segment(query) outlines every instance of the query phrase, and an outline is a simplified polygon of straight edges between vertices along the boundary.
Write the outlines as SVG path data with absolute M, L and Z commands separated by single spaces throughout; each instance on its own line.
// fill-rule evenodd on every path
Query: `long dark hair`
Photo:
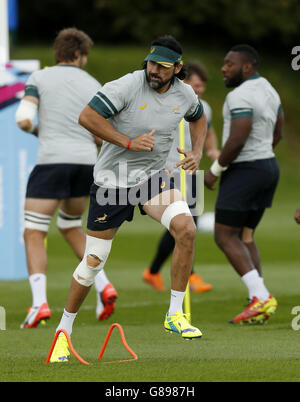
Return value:
M 161 36 L 156 38 L 151 44 L 151 46 L 162 46 L 170 49 L 182 55 L 182 49 L 180 44 L 179 43 L 173 36 L 169 35 L 164 35 L 166 36 Z M 179 79 L 181 80 L 185 79 L 186 75 L 185 69 L 184 66 L 183 66 L 179 73 L 174 75 Z M 144 61 L 141 68 L 146 69 L 147 67 L 147 61 Z M 178 65 L 180 63 L 175 63 L 174 66 Z

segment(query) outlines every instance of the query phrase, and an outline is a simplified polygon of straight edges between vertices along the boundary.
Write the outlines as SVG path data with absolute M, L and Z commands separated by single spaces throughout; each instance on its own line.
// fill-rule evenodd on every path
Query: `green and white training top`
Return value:
M 134 137 L 155 130 L 155 144 L 152 152 L 135 152 L 108 142 L 104 141 L 94 169 L 94 179 L 96 184 L 106 188 L 131 187 L 145 181 L 156 171 L 163 169 L 175 135 L 177 126 L 183 117 L 188 121 L 195 121 L 203 115 L 203 108 L 191 86 L 184 83 L 176 78 L 166 93 L 160 94 L 150 87 L 146 79 L 146 74 L 144 70 L 138 70 L 106 84 L 100 90 L 89 103 L 90 107 L 109 120 L 116 130 L 130 137 Z
M 166 165 L 169 169 L 172 172 L 176 163 L 180 162 L 180 155 L 177 150 L 177 147 L 180 147 L 180 131 L 178 126 L 176 130 L 175 138 L 169 153 L 166 163 Z M 184 149 L 187 150 L 192 150 L 191 135 L 190 137 L 189 123 L 184 119 L 184 140 L 185 144 Z M 207 122 L 207 127 L 209 128 L 211 127 L 212 113 L 211 107 L 209 105 L 205 100 L 201 99 L 201 102 L 203 106 L 203 110 L 206 116 Z
M 223 117 L 224 119 L 222 143 L 223 147 L 230 135 L 231 120 L 241 117 L 252 117 L 252 128 L 244 146 L 238 156 L 232 163 L 265 159 L 274 157 L 274 153 L 272 148 L 274 127 L 276 123 L 278 114 L 282 113 L 280 97 L 276 91 L 266 79 L 257 74 L 245 81 L 227 95 L 223 108 Z
M 91 98 L 101 87 L 100 83 L 86 72 L 78 67 L 71 65 L 59 65 L 50 67 L 32 73 L 26 84 L 25 92 L 25 96 L 33 96 L 39 99 L 38 119 L 39 141 L 37 164 L 53 164 L 57 163 L 74 164 L 94 165 L 97 159 L 97 147 L 91 133 L 78 124 L 79 115 Z

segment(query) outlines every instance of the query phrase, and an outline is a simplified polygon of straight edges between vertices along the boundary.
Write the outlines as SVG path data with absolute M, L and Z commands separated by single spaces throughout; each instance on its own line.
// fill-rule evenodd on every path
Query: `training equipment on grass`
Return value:
M 190 291 L 189 280 L 188 282 L 186 292 L 184 300 L 184 311 L 186 315 L 189 322 L 191 323 L 191 308 L 190 295 Z M 184 124 L 184 120 L 182 119 L 179 125 L 179 137 L 180 148 L 184 150 L 185 148 L 185 139 Z M 184 198 L 185 200 L 186 198 L 186 179 L 185 174 L 186 174 L 184 169 L 180 169 L 181 181 L 181 192 Z M 181 161 L 184 157 L 184 155 L 180 154 Z
M 98 360 L 102 358 L 103 355 L 110 337 L 112 332 L 115 327 L 119 330 L 122 342 L 127 351 L 134 357 L 131 359 L 122 360 L 109 362 L 105 362 L 105 363 L 124 362 L 133 361 L 138 359 L 138 357 L 135 353 L 128 345 L 126 341 L 124 333 L 122 328 L 120 324 L 116 323 L 112 324 L 107 334 L 106 338 L 98 356 Z
M 80 356 L 75 350 L 71 342 L 70 336 L 69 335 L 65 330 L 61 329 L 57 331 L 55 335 L 49 352 L 47 358 L 45 362 L 45 364 L 48 364 L 49 363 L 53 352 L 57 342 L 60 333 L 63 333 L 65 335 L 69 348 L 71 352 L 76 358 L 79 362 L 85 365 L 89 365 L 89 363 L 87 362 L 82 358 Z
M 65 330 L 61 329 L 56 332 L 45 363 L 48 364 L 51 360 L 52 354 L 55 350 L 55 346 L 57 345 L 57 342 L 63 341 L 64 343 L 62 346 L 63 352 L 62 360 L 58 356 L 57 362 L 65 362 L 69 360 L 70 352 L 65 348 L 69 347 L 70 351 L 76 358 L 79 362 L 85 365 L 91 365 L 81 357 L 75 350 L 71 342 L 69 334 Z M 113 323 L 108 332 L 102 347 L 98 356 L 98 361 L 102 358 L 112 332 L 113 328 L 118 328 L 121 338 L 123 344 L 127 351 L 132 355 L 132 359 L 119 360 L 110 362 L 106 362 L 104 363 L 124 362 L 133 361 L 138 359 L 138 357 L 132 349 L 128 345 L 126 341 L 123 329 L 121 325 L 117 323 Z M 62 332 L 66 339 L 60 339 L 59 336 Z M 67 346 L 65 343 L 65 340 L 67 342 Z

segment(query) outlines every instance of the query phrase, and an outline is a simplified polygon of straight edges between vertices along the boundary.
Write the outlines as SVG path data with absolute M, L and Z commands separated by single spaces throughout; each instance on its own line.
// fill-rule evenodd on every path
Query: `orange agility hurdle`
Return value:
M 109 362 L 103 362 L 105 363 L 124 362 L 133 361 L 138 359 L 138 357 L 135 353 L 128 345 L 125 338 L 124 332 L 121 325 L 117 323 L 113 323 L 115 324 L 112 324 L 108 332 L 103 345 L 100 351 L 98 358 L 98 360 L 102 358 L 103 355 L 110 337 L 112 332 L 115 327 L 117 327 L 120 333 L 121 339 L 123 344 L 126 349 L 133 357 L 132 359 L 120 360 Z
M 54 338 L 49 352 L 47 358 L 45 362 L 45 364 L 48 364 L 51 358 L 52 353 L 56 343 L 58 337 L 61 332 L 66 336 L 69 347 L 71 352 L 76 358 L 79 362 L 85 365 L 89 365 L 89 363 L 87 362 L 82 358 L 80 356 L 75 350 L 71 342 L 70 336 L 69 335 L 65 330 L 61 329 L 57 331 Z

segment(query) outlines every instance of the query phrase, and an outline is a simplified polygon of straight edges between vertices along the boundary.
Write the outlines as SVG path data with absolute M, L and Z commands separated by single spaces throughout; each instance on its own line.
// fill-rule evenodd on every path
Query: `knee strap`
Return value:
M 101 269 L 103 269 L 110 252 L 112 244 L 112 240 L 99 239 L 92 236 L 86 235 L 86 246 L 85 253 L 83 259 L 77 267 L 73 275 L 74 279 L 80 284 L 84 286 L 88 287 L 92 285 L 95 277 Z
M 25 228 L 27 229 L 40 230 L 38 231 L 48 232 L 49 227 L 52 216 L 47 215 L 31 211 L 25 210 L 24 212 L 25 224 Z
M 58 212 L 57 221 L 56 223 L 58 228 L 61 229 L 67 229 L 77 227 L 81 227 L 82 225 L 82 223 L 81 216 L 76 216 L 70 215 L 59 209 Z
M 161 223 L 169 230 L 171 221 L 174 217 L 180 214 L 185 214 L 191 216 L 191 214 L 190 210 L 186 201 L 179 200 L 174 202 L 167 207 L 162 215 L 161 219 Z

